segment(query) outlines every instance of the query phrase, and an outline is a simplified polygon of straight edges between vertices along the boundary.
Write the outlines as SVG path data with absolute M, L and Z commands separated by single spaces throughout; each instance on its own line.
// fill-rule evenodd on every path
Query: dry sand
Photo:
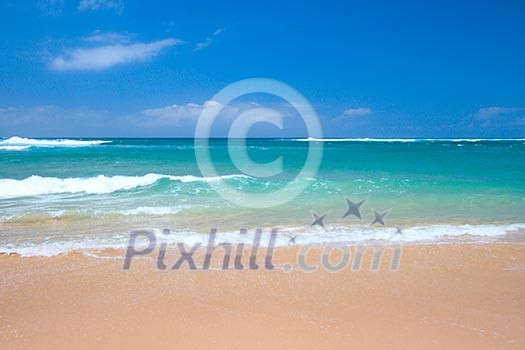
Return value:
M 0 256 L 0 349 L 161 349 L 421 349 L 525 349 L 525 244 L 476 245 L 405 246 L 398 272 L 390 272 L 385 262 L 377 273 L 369 271 L 370 255 L 359 272 L 348 269 L 334 274 L 321 269 L 313 273 L 274 271 L 191 271 L 185 268 L 177 271 L 158 271 L 152 259 L 134 259 L 130 271 L 123 271 L 121 254 L 103 260 L 76 253 L 53 257 Z M 279 260 L 293 259 L 297 251 L 293 247 L 278 251 Z

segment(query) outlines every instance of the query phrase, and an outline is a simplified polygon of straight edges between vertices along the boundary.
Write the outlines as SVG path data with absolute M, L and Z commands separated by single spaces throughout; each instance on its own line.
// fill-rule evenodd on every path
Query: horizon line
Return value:
M 321 141 L 340 140 L 357 141 L 376 140 L 393 141 L 398 140 L 402 141 L 415 140 L 419 141 L 424 140 L 432 141 L 449 140 L 497 140 L 520 141 L 525 141 L 525 136 L 521 137 L 501 137 L 497 136 L 491 137 L 464 137 L 460 136 L 454 137 L 326 137 L 320 138 L 297 136 L 293 136 L 291 137 L 247 137 L 246 139 L 286 140 L 309 141 Z M 36 139 L 181 139 L 192 140 L 205 138 L 198 138 L 187 136 L 182 137 L 148 136 L 21 136 L 16 135 L 12 136 L 1 136 L 0 139 L 7 140 L 13 138 Z M 244 139 L 242 138 L 220 137 L 209 137 L 209 139 L 225 140 L 230 139 Z

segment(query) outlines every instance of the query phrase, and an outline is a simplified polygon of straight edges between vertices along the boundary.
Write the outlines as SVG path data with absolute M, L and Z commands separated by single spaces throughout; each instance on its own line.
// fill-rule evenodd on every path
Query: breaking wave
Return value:
M 0 179 L 0 198 L 19 197 L 66 193 L 106 194 L 122 190 L 129 190 L 139 187 L 151 185 L 162 179 L 167 179 L 172 181 L 187 182 L 195 182 L 200 181 L 205 182 L 218 181 L 223 179 L 240 178 L 248 178 L 248 176 L 240 174 L 228 175 L 213 177 L 201 177 L 190 175 L 177 176 L 158 174 L 149 174 L 142 176 L 116 176 L 108 177 L 103 175 L 87 178 L 69 178 L 43 177 L 34 175 L 23 180 L 7 179 Z
M 72 147 L 87 146 L 98 145 L 113 142 L 108 140 L 83 140 L 61 139 L 33 139 L 14 136 L 4 140 L 0 141 L 0 145 L 9 145 L 24 146 L 31 147 L 29 146 L 58 147 Z
M 402 142 L 406 143 L 415 142 L 450 142 L 454 143 L 461 142 L 506 142 L 525 141 L 525 138 L 487 138 L 471 139 L 467 138 L 447 139 L 436 139 L 430 138 L 426 139 L 406 138 L 316 138 L 308 137 L 310 138 L 289 139 L 295 141 L 307 141 L 330 142 Z
M 316 228 L 298 227 L 284 227 L 279 230 L 275 245 L 279 247 L 290 247 L 290 238 L 294 236 L 294 244 L 301 246 L 331 246 L 379 244 L 432 244 L 449 244 L 488 243 L 504 242 L 508 235 L 521 234 L 525 231 L 525 223 L 504 225 L 439 225 L 407 227 L 401 229 L 401 233 L 395 228 L 347 227 L 336 227 L 325 230 Z M 73 251 L 80 251 L 91 255 L 90 251 L 100 251 L 106 249 L 125 249 L 129 239 L 129 234 L 115 234 L 103 237 L 87 237 L 61 241 L 38 243 L 6 243 L 0 244 L 0 254 L 18 254 L 24 256 L 52 256 L 67 253 Z M 209 236 L 202 233 L 187 231 L 174 231 L 168 236 L 162 235 L 161 229 L 151 229 L 156 235 L 172 243 L 183 243 L 187 245 L 193 245 L 199 243 L 204 247 L 208 242 Z M 217 232 L 215 243 L 245 244 L 249 245 L 254 242 L 254 230 L 250 230 L 247 234 L 240 235 L 239 232 Z M 260 246 L 269 246 L 271 228 L 263 229 L 260 241 Z
M 30 145 L 20 146 L 13 145 L 10 145 L 6 146 L 0 146 L 0 150 L 7 151 L 19 151 L 27 149 L 31 147 Z

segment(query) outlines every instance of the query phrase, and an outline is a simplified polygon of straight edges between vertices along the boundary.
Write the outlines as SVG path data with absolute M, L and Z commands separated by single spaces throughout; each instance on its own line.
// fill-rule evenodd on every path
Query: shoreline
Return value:
M 114 259 L 93 258 L 77 252 L 51 257 L 27 257 L 0 255 L 0 310 L 0 342 L 8 349 L 28 348 L 81 349 L 125 347 L 132 349 L 171 346 L 196 349 L 212 348 L 282 348 L 299 349 L 332 348 L 404 349 L 409 348 L 441 349 L 445 348 L 518 349 L 525 345 L 525 243 L 503 243 L 499 244 L 426 245 L 405 245 L 398 271 L 388 271 L 386 256 L 377 272 L 369 270 L 373 254 L 365 254 L 362 269 L 355 271 L 348 269 L 333 273 L 321 268 L 314 272 L 267 270 L 192 271 L 186 268 L 162 271 L 156 269 L 154 259 L 136 259 L 128 271 L 122 269 L 122 252 L 112 251 Z M 277 249 L 276 262 L 288 261 L 295 256 L 297 247 Z M 221 255 L 216 255 L 212 263 L 220 265 Z M 177 257 L 167 254 L 166 261 L 172 263 Z M 310 257 L 315 260 L 321 252 L 317 249 Z M 334 252 L 333 263 L 341 257 Z
M 208 245 L 212 235 L 214 244 L 229 244 L 235 247 L 240 245 L 254 246 L 259 229 L 260 238 L 257 244 L 262 248 L 273 246 L 277 248 L 289 247 L 291 242 L 299 246 L 325 247 L 354 246 L 398 246 L 484 244 L 492 245 L 496 244 L 525 243 L 525 223 L 506 223 L 504 224 L 472 224 L 452 225 L 448 224 L 415 226 L 372 227 L 368 225 L 340 226 L 318 229 L 309 227 L 281 226 L 267 228 L 232 231 L 216 231 L 216 233 L 202 233 L 187 231 L 170 231 L 170 229 L 149 228 L 138 230 L 130 230 L 129 235 L 117 234 L 106 236 L 99 234 L 80 236 L 72 240 L 49 240 L 29 242 L 19 242 L 15 243 L 6 241 L 0 244 L 0 254 L 10 255 L 50 257 L 82 251 L 95 252 L 109 250 L 125 250 L 129 244 L 133 232 L 149 232 L 154 236 L 157 245 L 166 242 L 169 246 L 181 243 L 188 245 L 199 243 L 204 247 Z M 142 239 L 138 244 L 145 244 L 149 239 Z M 275 233 L 275 240 L 272 244 L 272 237 Z

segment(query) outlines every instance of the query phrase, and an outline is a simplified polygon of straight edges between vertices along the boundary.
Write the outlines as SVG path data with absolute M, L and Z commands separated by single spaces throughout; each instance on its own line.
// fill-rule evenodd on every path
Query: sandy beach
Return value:
M 187 269 L 158 271 L 155 265 L 155 257 L 134 260 L 129 271 L 122 270 L 123 252 L 110 252 L 103 258 L 94 258 L 78 252 L 52 257 L 0 256 L 0 343 L 2 349 L 112 349 L 116 348 L 141 349 L 147 348 L 222 349 L 329 349 L 357 348 L 362 349 L 522 349 L 525 345 L 525 244 L 520 244 L 416 245 L 403 247 L 399 271 L 388 271 L 388 259 L 384 259 L 380 271 L 370 272 L 371 254 L 366 254 L 361 271 L 344 270 L 333 274 L 321 268 L 314 273 L 274 271 L 192 271 Z M 276 253 L 277 261 L 291 259 L 298 253 L 295 247 L 281 249 Z
M 219 1 L 42 0 L 0 2 L 0 161 L 0 350 L 132 350 L 136 349 L 329 350 L 525 350 L 525 1 L 450 2 L 340 1 Z

